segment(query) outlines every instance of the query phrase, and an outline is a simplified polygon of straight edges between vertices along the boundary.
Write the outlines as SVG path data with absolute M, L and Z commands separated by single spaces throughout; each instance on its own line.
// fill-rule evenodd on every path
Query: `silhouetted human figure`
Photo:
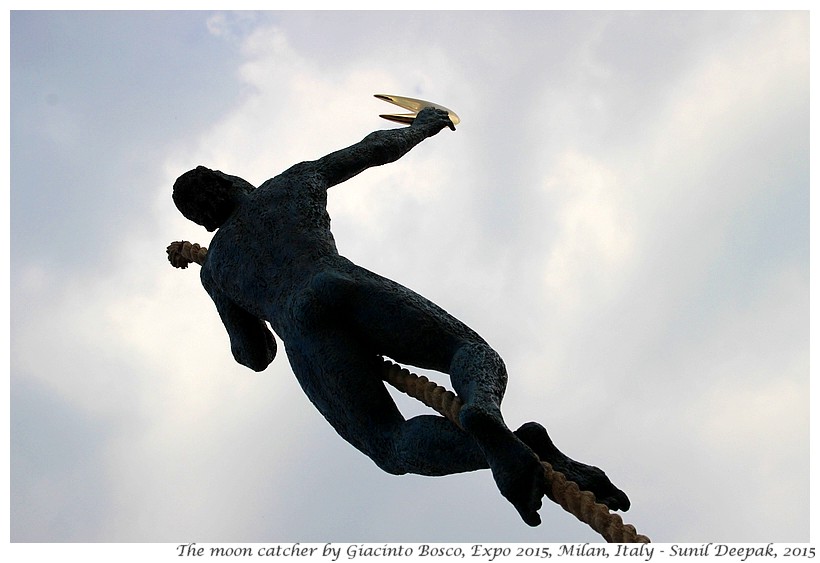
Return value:
M 490 468 L 499 489 L 530 526 L 541 523 L 537 512 L 547 488 L 539 455 L 613 509 L 628 509 L 629 501 L 599 469 L 575 462 L 556 450 L 542 426 L 531 422 L 514 433 L 506 427 L 499 409 L 508 379 L 502 359 L 478 334 L 428 300 L 397 283 L 362 268 L 338 254 L 326 210 L 327 190 L 369 168 L 395 161 L 425 139 L 448 127 L 455 129 L 444 111 L 426 108 L 409 127 L 373 132 L 356 144 L 313 161 L 298 163 L 256 188 L 240 178 L 200 166 L 182 175 L 175 183 L 173 197 L 178 209 L 189 219 L 215 232 L 201 271 L 201 281 L 212 298 L 228 332 L 235 361 L 256 371 L 264 370 L 276 355 L 276 344 L 264 320 L 282 340 L 292 369 L 309 399 L 343 438 L 371 458 L 381 469 L 393 474 L 441 475 Z M 445 372 L 464 405 L 460 417 L 464 432 L 441 416 L 419 416 L 405 420 L 381 381 L 381 355 L 403 364 Z

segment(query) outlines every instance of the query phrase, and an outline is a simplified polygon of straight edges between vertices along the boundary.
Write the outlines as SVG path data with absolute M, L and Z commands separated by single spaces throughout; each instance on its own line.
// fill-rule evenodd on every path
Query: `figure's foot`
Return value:
M 540 525 L 541 521 L 538 511 L 542 505 L 542 498 L 547 492 L 547 484 L 545 471 L 538 457 L 497 418 L 485 413 L 467 412 L 462 408 L 461 422 L 463 426 L 476 440 L 484 453 L 500 492 L 514 506 L 525 523 L 532 527 Z
M 610 509 L 625 511 L 629 509 L 630 502 L 626 494 L 615 486 L 601 469 L 575 461 L 558 450 L 549 437 L 545 428 L 536 422 L 529 422 L 514 432 L 517 437 L 531 448 L 538 456 L 542 460 L 550 463 L 556 471 L 563 473 L 567 479 L 578 484 L 580 489 L 592 492 L 595 496 L 597 501 L 605 505 Z M 551 491 L 547 493 L 551 499 Z

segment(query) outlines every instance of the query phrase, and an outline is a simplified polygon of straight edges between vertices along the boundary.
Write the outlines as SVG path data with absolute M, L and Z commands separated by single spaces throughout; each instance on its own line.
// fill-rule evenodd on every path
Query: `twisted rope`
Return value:
M 169 261 L 174 267 L 184 269 L 192 262 L 202 265 L 205 259 L 207 252 L 207 248 L 202 247 L 198 244 L 185 241 L 177 241 L 170 244 L 166 250 Z
M 620 515 L 610 512 L 606 505 L 596 502 L 594 494 L 588 491 L 581 491 L 576 483 L 568 480 L 561 472 L 555 471 L 548 462 L 542 461 L 546 479 L 552 494 L 548 496 L 565 510 L 588 525 L 610 543 L 650 543 L 650 539 L 646 536 L 638 534 L 634 526 L 624 523 Z M 400 391 L 422 402 L 463 430 L 459 418 L 459 413 L 463 403 L 454 393 L 435 383 L 425 376 L 419 376 L 384 358 L 382 379 Z M 168 260 L 175 268 L 186 268 L 191 263 L 195 262 L 202 265 L 207 253 L 207 248 L 185 241 L 178 241 L 170 244 L 167 248 Z
M 400 391 L 420 401 L 446 418 L 459 428 L 463 430 L 459 417 L 459 413 L 463 402 L 452 392 L 430 380 L 425 376 L 419 376 L 386 359 L 383 362 L 383 379 Z
M 596 502 L 594 494 L 588 491 L 581 491 L 576 483 L 568 480 L 563 473 L 554 470 L 548 462 L 542 461 L 547 482 L 551 489 L 551 498 L 563 508 L 603 536 L 606 541 L 612 543 L 651 543 L 648 537 L 638 534 L 634 526 L 624 523 L 620 515 L 610 512 L 606 505 Z M 422 402 L 442 415 L 462 429 L 458 416 L 462 405 L 461 400 L 450 391 L 430 380 L 425 376 L 418 376 L 388 360 L 384 360 L 383 371 L 383 379 L 402 392 Z

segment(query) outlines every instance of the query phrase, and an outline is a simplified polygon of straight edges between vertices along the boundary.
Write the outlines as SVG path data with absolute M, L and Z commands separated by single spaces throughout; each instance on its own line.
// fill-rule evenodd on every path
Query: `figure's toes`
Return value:
M 624 511 L 628 511 L 631 505 L 630 501 L 626 494 L 613 486 L 613 490 L 607 497 L 600 498 L 596 494 L 596 500 L 607 506 L 611 510 Z
M 600 471 L 600 477 L 591 484 L 590 489 L 595 495 L 598 501 L 606 505 L 609 509 L 614 510 L 626 511 L 630 508 L 631 504 L 626 494 L 615 486 L 603 472 L 597 468 L 592 468 Z
M 493 473 L 495 479 L 503 496 L 514 506 L 524 522 L 530 526 L 538 526 L 542 522 L 538 511 L 542 506 L 542 499 L 547 489 L 546 476 L 541 462 L 529 450 L 522 450 L 517 461 L 503 469 L 498 467 Z
M 625 511 L 629 509 L 630 502 L 626 494 L 614 485 L 602 470 L 596 467 L 583 464 L 572 460 L 565 468 L 565 476 L 578 484 L 580 489 L 590 491 L 595 495 L 597 502 L 604 504 L 610 509 Z
M 540 516 L 537 512 L 533 511 L 529 511 L 525 512 L 523 511 L 519 511 L 520 516 L 526 524 L 532 527 L 536 527 L 541 524 L 541 520 Z
M 543 497 L 542 487 L 536 483 L 531 490 L 528 496 L 523 502 L 519 503 L 513 502 L 516 509 L 524 522 L 528 525 L 534 527 L 541 524 L 541 518 L 538 512 L 542 506 L 541 498 Z

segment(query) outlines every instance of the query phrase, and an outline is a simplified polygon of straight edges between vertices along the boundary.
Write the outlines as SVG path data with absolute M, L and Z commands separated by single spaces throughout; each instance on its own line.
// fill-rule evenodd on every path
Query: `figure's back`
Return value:
M 265 182 L 242 201 L 233 214 L 218 230 L 211 241 L 203 275 L 209 275 L 219 288 L 233 300 L 261 318 L 268 318 L 271 308 L 284 308 L 289 295 L 300 288 L 322 267 L 326 259 L 339 256 L 330 229 L 330 218 L 326 209 L 327 199 L 326 188 L 309 163 L 302 163 Z

